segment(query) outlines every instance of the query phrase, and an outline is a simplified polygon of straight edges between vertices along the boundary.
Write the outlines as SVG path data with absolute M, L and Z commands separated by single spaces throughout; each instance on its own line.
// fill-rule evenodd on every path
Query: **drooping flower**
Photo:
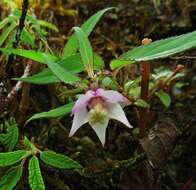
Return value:
M 109 90 L 105 90 L 101 88 L 99 88 L 95 90 L 89 90 L 84 94 L 79 97 L 74 106 L 72 110 L 72 115 L 74 115 L 73 122 L 69 136 L 69 137 L 73 136 L 76 131 L 84 124 L 88 122 L 91 126 L 100 140 L 103 146 L 105 144 L 106 130 L 106 129 L 108 125 L 109 119 L 113 119 L 117 120 L 121 122 L 125 125 L 130 128 L 132 128 L 132 127 L 126 117 L 121 105 L 123 104 L 125 105 L 129 103 L 128 99 L 118 92 L 117 91 Z

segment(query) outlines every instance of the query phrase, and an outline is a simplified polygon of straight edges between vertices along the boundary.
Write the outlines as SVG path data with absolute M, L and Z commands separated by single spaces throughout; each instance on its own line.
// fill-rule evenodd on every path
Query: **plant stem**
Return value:
M 15 39 L 12 44 L 12 48 L 16 49 L 19 43 L 21 34 L 25 24 L 25 20 L 28 8 L 29 0 L 23 0 L 22 9 L 21 15 L 20 17 L 19 24 L 16 31 Z M 12 55 L 9 55 L 8 60 L 5 66 L 5 71 L 4 80 L 6 81 L 10 79 L 11 77 L 9 75 L 9 70 L 10 64 L 11 66 L 14 59 L 14 54 L 10 54 Z
M 176 75 L 177 74 L 183 70 L 184 68 L 184 66 L 182 65 L 177 65 L 177 66 L 173 73 L 169 76 L 161 83 L 160 83 L 154 87 L 151 91 L 148 96 L 148 99 L 151 99 L 156 92 L 164 88 L 164 86 L 166 86 L 168 82 L 172 80 Z
M 141 88 L 141 93 L 140 98 L 147 102 L 148 102 L 148 96 L 149 82 L 150 70 L 150 66 L 149 62 L 142 62 L 141 65 L 142 71 Z M 147 118 L 148 108 L 140 108 L 139 110 L 140 116 L 139 120 L 140 134 L 139 133 L 140 138 L 144 138 L 142 137 L 146 136 L 147 128 Z M 153 40 L 146 38 L 145 37 L 142 41 L 142 44 L 145 45 L 149 44 Z
M 141 99 L 146 100 L 144 101 L 148 102 L 148 94 L 149 80 L 150 66 L 148 62 L 143 62 L 142 65 L 142 72 L 141 89 Z M 140 138 L 143 138 L 146 134 L 146 127 L 147 117 L 147 113 L 148 109 L 146 108 L 140 108 L 139 112 L 140 112 L 139 124 L 140 128 Z

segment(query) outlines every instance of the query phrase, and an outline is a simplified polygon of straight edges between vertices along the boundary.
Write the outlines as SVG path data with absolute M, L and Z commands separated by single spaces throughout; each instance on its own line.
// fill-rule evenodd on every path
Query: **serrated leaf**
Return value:
M 40 155 L 41 160 L 47 164 L 54 167 L 62 169 L 73 169 L 82 168 L 82 166 L 77 162 L 71 159 L 70 157 L 60 154 L 57 153 L 52 151 L 43 151 Z
M 0 166 L 9 166 L 14 164 L 18 162 L 24 158 L 26 156 L 27 152 L 26 150 L 17 150 L 17 151 L 2 153 L 0 153 Z
M 44 55 L 45 56 L 46 56 L 50 59 L 54 61 L 57 61 L 58 59 L 59 58 L 55 56 L 50 54 L 47 54 L 43 52 L 39 52 L 38 50 L 38 52 L 31 50 L 20 49 L 6 48 L 0 48 L 0 52 L 1 51 L 4 53 L 8 54 L 12 54 L 12 53 L 16 55 L 31 59 L 40 63 L 46 64 L 45 63 Z
M 29 184 L 31 188 L 31 190 L 45 190 L 45 187 L 44 182 L 42 177 L 40 168 L 39 163 L 39 162 L 36 156 L 34 156 L 30 159 L 28 167 L 29 173 L 29 178 L 28 176 L 29 182 Z
M 169 107 L 171 103 L 171 99 L 170 95 L 162 90 L 160 90 L 160 91 L 155 93 L 155 94 L 160 100 L 163 104 L 164 106 L 168 108 Z
M 30 149 L 32 149 L 32 144 L 26 136 L 25 135 L 23 142 L 24 145 L 26 146 Z
M 5 30 L 5 32 L 4 30 L 0 37 L 0 45 L 1 47 L 9 35 L 14 29 L 16 27 L 16 23 L 14 22 L 13 22 L 9 25 L 11 26 L 8 26 Z
M 58 107 L 58 108 L 53 109 L 47 112 L 43 112 L 35 114 L 29 119 L 28 119 L 26 123 L 27 123 L 33 120 L 43 118 L 52 118 L 59 117 L 69 114 L 71 111 L 74 103 L 71 103 L 67 104 L 63 106 Z
M 105 87 L 110 87 L 112 85 L 113 81 L 110 77 L 105 77 L 101 80 L 101 84 Z
M 148 108 L 151 106 L 144 100 L 142 99 L 137 99 L 134 103 L 134 105 L 139 106 L 137 107 Z
M 57 77 L 58 78 L 63 82 L 66 83 L 73 84 L 80 80 L 80 78 L 74 75 L 70 72 L 66 70 L 66 69 L 56 62 L 55 62 L 51 60 L 46 56 L 45 57 L 46 63 L 51 70 Z
M 3 190 L 12 190 L 16 185 L 20 179 L 22 175 L 22 171 L 23 169 L 21 165 L 19 165 L 14 167 L 13 167 L 8 170 L 5 175 L 1 178 L 0 183 L 0 189 Z
M 97 12 L 97 13 L 91 16 L 81 27 L 81 29 L 85 32 L 88 37 L 89 35 L 94 28 L 97 23 L 103 15 L 103 14 L 109 10 L 114 9 L 114 8 L 110 7 L 112 8 L 107 8 Z M 78 46 L 77 39 L 75 34 L 73 34 L 69 39 L 67 43 L 66 43 L 64 48 L 63 55 L 64 59 L 66 57 L 72 56 L 71 55 L 75 54 L 78 48 Z
M 79 49 L 82 60 L 82 61 L 84 65 L 88 72 L 88 70 L 93 70 L 93 51 L 90 43 L 87 36 L 83 31 L 82 29 L 78 27 L 74 27 L 74 31 L 75 30 L 79 45 Z
M 16 145 L 18 141 L 18 138 L 19 134 L 17 124 L 13 118 L 5 122 L 5 126 L 7 133 L 4 133 L 0 134 L 0 143 L 5 146 L 5 147 L 8 151 L 12 151 Z
M 30 150 L 34 152 L 38 151 L 37 150 L 37 149 L 33 143 L 32 144 L 30 140 L 29 142 L 29 139 L 25 136 L 23 140 L 23 144 Z
M 160 58 L 164 58 L 181 52 L 187 50 L 196 46 L 196 31 L 182 35 L 173 37 L 172 37 L 161 40 L 156 41 L 151 43 L 147 45 L 143 45 L 135 48 L 123 54 L 120 58 L 120 60 L 130 60 L 134 62 L 145 61 L 152 60 Z M 121 67 L 123 65 L 120 63 L 116 65 L 115 64 L 115 68 Z M 113 67 L 113 65 L 110 66 Z M 124 63 L 123 66 L 125 65 Z

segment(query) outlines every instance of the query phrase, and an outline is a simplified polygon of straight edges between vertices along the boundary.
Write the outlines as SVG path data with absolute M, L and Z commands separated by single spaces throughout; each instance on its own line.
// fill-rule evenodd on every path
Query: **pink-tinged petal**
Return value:
M 94 98 L 93 91 L 89 90 L 90 91 L 87 91 L 85 95 L 80 95 L 78 99 L 74 105 L 72 110 L 72 114 L 74 114 L 78 111 L 83 108 L 87 108 L 85 107 L 89 104 L 88 103 L 93 96 Z
M 97 90 L 97 95 L 98 95 L 104 98 L 107 102 L 114 103 L 121 102 L 128 103 L 129 101 L 127 98 L 120 93 L 116 91 L 112 90 L 105 90 L 100 88 L 100 89 Z
M 105 118 L 105 120 L 101 122 L 98 122 L 94 124 L 91 124 L 91 126 L 95 132 L 102 144 L 104 147 L 106 135 L 106 129 L 108 125 L 109 119 L 110 118 Z
M 126 117 L 125 113 L 119 103 L 113 103 L 109 104 L 109 103 L 107 104 L 108 108 L 108 116 L 113 119 L 117 120 L 121 122 L 125 125 L 130 128 L 134 127 L 133 126 L 132 127 Z
M 73 122 L 72 125 L 69 135 L 69 137 L 73 136 L 76 131 L 84 124 L 88 122 L 89 115 L 87 109 L 85 108 L 86 109 L 81 109 L 74 114 Z

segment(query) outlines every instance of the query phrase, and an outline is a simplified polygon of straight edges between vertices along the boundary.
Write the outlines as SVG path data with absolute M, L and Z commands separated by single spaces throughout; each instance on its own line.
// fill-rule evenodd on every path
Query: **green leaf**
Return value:
M 32 144 L 26 136 L 25 135 L 23 142 L 23 143 L 27 148 L 31 150 L 32 148 Z
M 52 72 L 49 68 L 47 68 L 42 71 L 34 75 L 28 77 L 14 78 L 12 79 L 14 80 L 18 80 L 30 83 L 37 84 L 48 84 L 60 82 L 60 81 Z
M 22 171 L 23 169 L 21 165 L 18 165 L 18 166 L 10 168 L 2 178 L 1 177 L 0 184 L 0 189 L 3 190 L 12 190 L 16 185 L 22 176 Z
M 104 61 L 101 56 L 100 56 L 96 54 L 94 54 L 94 65 L 93 66 L 94 70 L 98 70 L 103 69 L 104 65 Z
M 6 48 L 0 48 L 0 51 L 4 52 L 2 53 L 6 53 L 11 54 L 12 53 L 16 55 L 31 59 L 40 63 L 46 64 L 45 63 L 44 55 L 45 56 L 46 56 L 50 59 L 54 61 L 56 61 L 59 59 L 55 56 L 50 54 L 48 54 L 41 52 L 38 51 L 38 52 L 31 50 L 20 49 Z
M 3 28 L 11 21 L 9 17 L 7 17 L 1 21 L 0 24 L 0 30 Z
M 27 151 L 23 150 L 17 150 L 17 151 L 2 153 L 0 153 L 0 166 L 9 166 L 14 164 L 18 162 L 24 158 L 27 155 Z
M 60 82 L 60 81 L 49 68 L 46 68 L 42 71 L 34 75 L 27 77 L 17 78 L 13 78 L 14 80 L 18 80 L 35 84 L 48 84 Z M 78 72 L 84 71 L 84 66 L 81 62 L 81 60 L 79 54 L 76 54 L 74 55 L 59 61 L 58 64 L 62 66 L 62 67 L 66 69 L 73 74 L 80 73 Z M 95 54 L 94 55 L 94 68 L 95 70 L 99 70 L 103 68 L 103 62 L 102 58 Z
M 21 39 L 21 40 L 24 44 L 28 44 L 32 46 L 33 48 L 35 44 L 35 39 L 33 35 L 25 28 L 22 30 Z
M 8 151 L 12 151 L 16 145 L 18 141 L 18 138 L 19 134 L 17 124 L 13 118 L 11 118 L 11 119 L 5 122 L 5 126 L 7 133 L 4 133 L 0 134 L 0 143 L 4 145 Z
M 163 104 L 164 106 L 168 108 L 169 107 L 171 102 L 171 98 L 170 95 L 162 90 L 160 90 L 160 91 L 155 93 L 155 94 L 160 100 Z
M 90 43 L 87 36 L 82 30 L 82 29 L 78 27 L 74 27 L 79 44 L 79 50 L 81 55 L 82 61 L 84 65 L 88 72 L 88 68 L 90 70 L 93 70 L 93 51 Z
M 134 63 L 134 61 L 130 60 L 125 60 L 115 59 L 117 60 L 112 60 L 110 64 L 110 66 L 112 70 L 118 68 L 122 67 L 126 65 Z
M 73 84 L 80 80 L 80 78 L 74 75 L 70 72 L 66 70 L 66 69 L 56 62 L 52 61 L 53 60 L 47 59 L 49 58 L 45 56 L 46 63 L 51 70 L 59 79 L 65 83 Z
M 71 103 L 67 104 L 63 106 L 53 109 L 47 112 L 43 112 L 35 114 L 29 119 L 28 119 L 26 123 L 27 123 L 33 120 L 43 118 L 52 118 L 59 117 L 69 114 L 71 111 L 74 103 Z
M 151 106 L 144 100 L 142 99 L 137 99 L 134 103 L 134 105 L 139 106 L 137 107 L 148 108 Z
M 0 45 L 1 47 L 9 35 L 14 29 L 16 27 L 16 23 L 14 22 L 13 21 L 10 25 L 10 26 L 7 27 L 5 31 L 4 30 L 0 37 Z
M 43 151 L 40 155 L 41 160 L 47 164 L 54 167 L 62 169 L 73 169 L 82 168 L 82 166 L 77 162 L 71 159 L 70 157 L 62 155 L 63 154 L 58 154 L 52 151 Z
M 19 78 L 14 78 L 14 80 L 20 80 L 26 82 L 37 84 L 48 84 L 53 83 L 60 82 L 60 81 L 53 73 L 49 68 L 45 68 L 44 70 L 34 75 L 29 77 Z M 62 66 L 65 69 L 73 74 L 80 72 L 84 70 L 84 67 L 82 63 L 81 64 L 80 56 L 76 54 L 77 55 L 74 55 L 59 61 L 58 64 Z
M 123 60 L 130 60 L 134 62 L 152 60 L 160 58 L 164 58 L 183 51 L 187 50 L 196 46 L 196 31 L 182 35 L 173 37 L 172 37 L 165 39 L 156 41 L 151 43 L 147 45 L 143 45 L 133 49 L 129 51 L 122 55 L 120 59 Z M 116 66 L 116 68 L 121 66 L 121 64 L 120 64 Z
M 36 74 L 32 76 L 21 78 L 14 78 L 14 80 L 20 80 L 26 82 L 37 84 L 48 84 L 53 83 L 60 82 L 60 81 L 53 73 L 49 68 L 45 68 L 45 69 L 37 74 Z M 84 67 L 82 63 L 81 62 L 80 57 L 77 53 L 76 55 L 74 55 L 59 61 L 58 64 L 62 66 L 62 67 L 66 69 L 73 74 L 75 74 L 84 70 Z
M 36 152 L 38 150 L 34 144 L 32 143 L 31 142 L 25 135 L 23 142 L 24 145 L 30 150 L 34 152 Z
M 81 29 L 85 32 L 88 37 L 89 35 L 94 28 L 97 23 L 103 15 L 103 14 L 109 10 L 114 9 L 112 8 L 108 8 L 104 9 L 91 16 L 81 27 Z M 76 53 L 76 52 L 78 48 L 78 44 L 77 39 L 75 34 L 73 34 L 69 39 L 67 43 L 65 45 L 63 53 L 63 58 L 68 57 Z
M 37 24 L 41 25 L 40 26 L 48 28 L 57 32 L 59 32 L 58 28 L 53 24 L 44 20 L 37 20 Z
M 31 190 L 45 190 L 45 187 L 44 182 L 42 177 L 40 168 L 39 163 L 39 162 L 36 156 L 33 156 L 29 162 L 28 168 L 29 172 L 29 178 L 28 176 L 29 182 L 29 184 L 31 188 Z

